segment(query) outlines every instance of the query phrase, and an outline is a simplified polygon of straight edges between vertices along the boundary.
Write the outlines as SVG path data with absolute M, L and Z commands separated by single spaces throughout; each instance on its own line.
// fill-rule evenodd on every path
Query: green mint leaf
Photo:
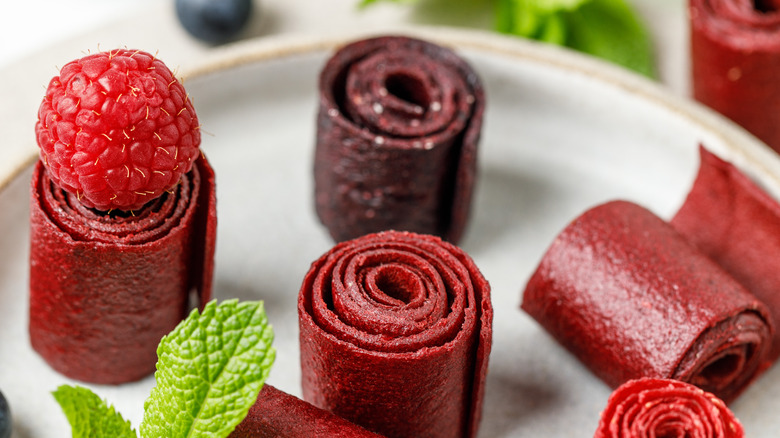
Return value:
M 496 29 L 502 32 L 564 46 L 605 59 L 636 71 L 650 77 L 655 77 L 655 72 L 652 45 L 648 32 L 631 7 L 623 0 L 499 0 L 496 10 Z
M 359 3 L 359 7 L 364 7 L 378 2 L 380 0 L 363 0 Z M 414 0 L 384 0 L 396 3 L 410 3 L 416 1 Z
M 656 73 L 654 64 L 653 49 L 649 34 L 632 9 L 624 0 L 593 0 L 580 8 L 577 14 L 570 14 L 569 19 L 571 33 L 570 46 L 576 50 L 609 60 L 634 70 L 649 77 L 655 77 Z M 595 27 L 592 23 L 599 23 Z
M 525 2 L 530 3 L 537 9 L 540 11 L 554 12 L 561 11 L 573 11 L 590 0 L 524 0 Z
M 61 385 L 53 394 L 66 416 L 71 426 L 73 438 L 137 438 L 136 432 L 131 426 L 130 422 L 126 420 L 102 399 L 89 389 L 77 386 Z
M 255 401 L 275 359 L 275 350 L 271 347 L 273 332 L 265 314 L 262 302 L 241 302 L 230 300 L 217 305 L 214 301 L 207 304 L 201 314 L 195 310 L 170 333 L 162 339 L 158 348 L 157 370 L 155 374 L 156 384 L 145 404 L 145 414 L 140 428 L 141 436 L 146 438 L 159 437 L 173 438 L 194 437 L 224 438 L 243 420 Z
M 498 2 L 496 26 L 499 31 L 558 45 L 565 45 L 567 36 L 567 30 L 566 13 L 575 10 L 583 3 L 590 0 L 502 0 Z

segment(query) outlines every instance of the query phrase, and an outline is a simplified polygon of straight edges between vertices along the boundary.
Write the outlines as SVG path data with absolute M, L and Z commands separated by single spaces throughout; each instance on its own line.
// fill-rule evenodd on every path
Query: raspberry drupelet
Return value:
M 199 153 L 200 137 L 197 117 L 184 88 L 165 64 L 146 51 L 118 49 L 89 55 L 67 63 L 50 82 L 40 107 L 35 130 L 41 158 L 53 182 L 76 197 L 85 206 L 99 210 L 136 210 L 175 186 L 183 175 L 190 170 Z

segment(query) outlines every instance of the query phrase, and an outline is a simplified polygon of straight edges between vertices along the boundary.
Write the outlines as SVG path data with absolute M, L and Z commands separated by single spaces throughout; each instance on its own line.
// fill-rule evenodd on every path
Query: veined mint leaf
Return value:
M 241 302 L 230 300 L 217 305 L 213 300 L 205 306 L 201 314 L 196 309 L 170 333 L 162 339 L 158 348 L 157 370 L 155 374 L 156 384 L 145 404 L 145 413 L 140 429 L 143 438 L 226 437 L 243 419 L 254 402 L 269 372 L 275 357 L 275 351 L 272 347 L 273 333 L 265 314 L 262 302 Z
M 131 426 L 130 422 L 125 420 L 118 412 L 88 388 L 76 386 L 61 385 L 53 394 L 66 416 L 71 426 L 73 438 L 137 438 L 136 432 Z

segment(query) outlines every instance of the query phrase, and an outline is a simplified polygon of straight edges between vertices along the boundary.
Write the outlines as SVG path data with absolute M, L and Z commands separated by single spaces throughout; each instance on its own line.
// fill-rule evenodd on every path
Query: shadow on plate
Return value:
M 478 178 L 475 196 L 473 201 L 470 222 L 467 226 L 465 238 L 463 244 L 470 251 L 476 253 L 485 250 L 503 239 L 509 234 L 523 229 L 525 224 L 530 226 L 549 217 L 548 208 L 551 199 L 555 199 L 556 188 L 547 181 L 538 178 L 533 175 L 520 173 L 515 170 L 507 169 L 493 166 L 481 169 Z
M 483 418 L 480 428 L 480 436 L 491 437 L 507 436 L 523 427 L 522 425 L 539 413 L 547 410 L 551 407 L 561 403 L 562 395 L 555 391 L 550 386 L 529 380 L 519 380 L 516 375 L 511 375 L 501 370 L 491 370 L 486 388 L 486 395 L 483 414 Z

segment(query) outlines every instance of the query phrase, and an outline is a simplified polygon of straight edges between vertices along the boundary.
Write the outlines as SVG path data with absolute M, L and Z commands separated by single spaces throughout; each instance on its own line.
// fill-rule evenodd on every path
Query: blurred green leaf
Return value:
M 655 62 L 650 34 L 627 0 L 381 0 L 385 2 L 404 3 L 412 4 L 412 20 L 421 23 L 481 27 L 486 14 L 491 15 L 496 30 L 504 33 L 568 47 L 613 62 L 652 78 L 656 76 Z M 380 0 L 361 0 L 360 6 L 367 6 Z
M 497 10 L 496 27 L 501 32 L 569 47 L 588 54 L 611 61 L 650 77 L 655 77 L 655 68 L 651 42 L 648 32 L 629 4 L 622 0 L 500 0 Z

